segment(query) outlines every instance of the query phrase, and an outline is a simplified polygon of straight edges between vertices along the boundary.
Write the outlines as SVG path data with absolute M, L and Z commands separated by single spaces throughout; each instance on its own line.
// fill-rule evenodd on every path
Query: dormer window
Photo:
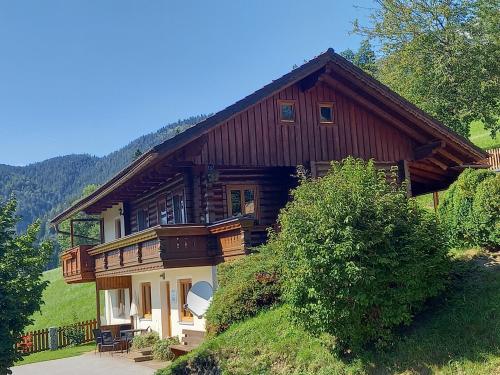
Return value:
M 323 124 L 330 124 L 334 123 L 333 103 L 319 103 L 319 122 Z
M 286 101 L 282 100 L 284 101 L 279 101 L 279 109 L 280 121 L 282 122 L 286 122 L 290 123 L 295 122 L 296 114 L 296 110 L 295 101 Z

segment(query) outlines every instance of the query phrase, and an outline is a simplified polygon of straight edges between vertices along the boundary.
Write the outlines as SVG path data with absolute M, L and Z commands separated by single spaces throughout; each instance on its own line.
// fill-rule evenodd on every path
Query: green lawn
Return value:
M 477 265 L 478 259 L 474 251 L 463 253 L 455 260 L 451 287 L 445 295 L 429 304 L 427 311 L 417 317 L 413 324 L 399 332 L 396 344 L 385 352 L 365 352 L 350 360 L 339 359 L 328 347 L 329 336 L 316 337 L 291 324 L 287 310 L 284 306 L 263 313 L 242 323 L 233 325 L 228 331 L 208 341 L 189 355 L 174 362 L 173 367 L 162 370 L 161 374 L 180 373 L 171 370 L 188 358 L 197 358 L 198 365 L 207 367 L 208 363 L 216 363 L 224 373 L 239 374 L 427 374 L 500 374 L 500 266 L 489 268 Z
M 67 284 L 63 281 L 61 267 L 44 272 L 43 278 L 51 282 L 44 291 L 43 296 L 44 305 L 42 305 L 41 310 L 33 315 L 34 323 L 30 326 L 25 328 L 25 332 L 55 326 L 61 326 L 75 322 L 94 319 L 96 318 L 95 287 L 95 283 Z
M 484 149 L 489 149 L 493 148 L 500 147 L 500 133 L 493 139 L 491 137 L 489 131 L 485 130 L 481 121 L 475 121 L 471 123 L 470 134 L 471 134 L 469 138 L 473 143 L 480 147 Z
M 95 344 L 91 343 L 73 347 L 67 347 L 62 349 L 51 351 L 49 350 L 37 353 L 31 354 L 27 356 L 23 357 L 23 361 L 16 362 L 15 366 L 19 366 L 27 364 L 45 361 L 77 356 L 90 351 L 94 350 Z

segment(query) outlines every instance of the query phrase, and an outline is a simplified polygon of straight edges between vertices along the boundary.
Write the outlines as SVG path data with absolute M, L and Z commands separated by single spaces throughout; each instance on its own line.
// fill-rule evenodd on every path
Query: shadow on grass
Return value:
M 489 357 L 500 355 L 500 265 L 483 256 L 465 260 L 453 260 L 452 284 L 449 291 L 439 299 L 432 301 L 426 311 L 419 315 L 411 326 L 400 332 L 398 342 L 392 349 L 382 353 L 366 353 L 359 358 L 364 363 L 367 372 L 373 374 L 403 373 L 418 374 L 430 374 L 444 367 L 453 374 L 452 367 L 463 368 L 465 364 L 472 367 L 483 367 Z

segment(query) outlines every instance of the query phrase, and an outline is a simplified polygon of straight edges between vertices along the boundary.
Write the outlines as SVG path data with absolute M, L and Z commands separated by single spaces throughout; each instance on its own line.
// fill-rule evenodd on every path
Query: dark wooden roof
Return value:
M 115 189 L 123 184 L 161 159 L 168 157 L 172 153 L 200 137 L 216 126 L 230 119 L 255 104 L 283 89 L 305 79 L 312 76 L 316 78 L 324 72 L 328 64 L 348 74 L 350 80 L 355 81 L 358 87 L 369 89 L 373 91 L 382 98 L 414 118 L 423 129 L 435 136 L 444 140 L 462 152 L 468 155 L 470 160 L 479 161 L 489 157 L 486 153 L 468 140 L 449 129 L 388 88 L 336 53 L 330 48 L 325 52 L 244 98 L 174 137 L 152 148 L 114 176 L 90 195 L 80 200 L 51 220 L 51 223 L 56 224 L 85 209 L 105 197 Z

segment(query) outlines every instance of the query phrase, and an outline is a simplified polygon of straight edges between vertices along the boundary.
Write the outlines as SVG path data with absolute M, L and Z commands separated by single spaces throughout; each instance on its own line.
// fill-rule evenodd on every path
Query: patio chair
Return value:
M 120 331 L 120 336 L 119 340 L 121 343 L 125 343 L 126 347 L 126 352 L 128 353 L 134 337 L 134 332 L 129 330 L 123 330 L 125 331 Z
M 111 331 L 101 331 L 101 338 L 100 349 L 107 347 L 112 349 L 111 354 L 112 356 L 115 349 L 115 347 L 120 344 L 119 340 L 114 339 L 112 335 Z M 101 349 L 99 352 L 101 353 Z
M 99 353 L 100 351 L 100 347 L 102 343 L 101 332 L 101 330 L 99 329 L 92 329 L 92 331 L 94 338 L 96 346 L 95 345 L 94 355 L 98 349 Z

